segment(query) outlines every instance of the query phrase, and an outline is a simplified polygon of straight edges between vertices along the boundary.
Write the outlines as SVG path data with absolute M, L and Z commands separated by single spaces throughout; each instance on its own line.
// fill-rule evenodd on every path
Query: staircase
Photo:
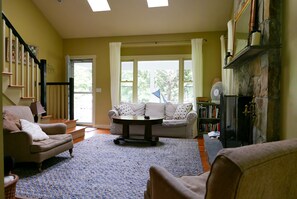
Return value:
M 62 123 L 66 124 L 67 128 L 66 133 L 72 135 L 73 139 L 74 140 L 78 138 L 83 138 L 85 135 L 85 131 L 86 127 L 82 126 L 76 126 L 76 120 L 58 119 L 45 118 L 40 120 L 40 123 L 47 124 L 58 123 Z
M 65 118 L 73 120 L 74 116 L 74 82 L 73 78 L 69 78 L 69 82 L 46 82 L 46 68 L 47 64 L 45 59 L 38 60 L 36 56 L 36 46 L 28 45 L 13 26 L 6 16 L 2 13 L 3 27 L 3 33 L 2 37 L 3 47 L 3 55 L 2 66 L 3 64 L 2 73 L 2 93 L 3 105 L 21 105 L 28 106 L 33 102 L 39 101 L 46 111 L 46 115 L 48 114 L 52 116 L 51 118 Z M 72 125 L 68 128 L 70 133 L 73 134 L 74 138 L 83 136 L 84 134 L 81 127 L 76 127 L 76 120 L 74 125 Z

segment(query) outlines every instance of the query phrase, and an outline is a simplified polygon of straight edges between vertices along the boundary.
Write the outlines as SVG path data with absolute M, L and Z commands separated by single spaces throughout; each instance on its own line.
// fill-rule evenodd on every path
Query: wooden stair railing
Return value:
M 74 116 L 74 82 L 73 78 L 68 81 L 70 82 L 56 82 L 46 83 L 46 60 L 42 59 L 39 61 L 28 44 L 24 40 L 13 26 L 6 16 L 2 12 L 3 26 L 3 68 L 2 75 L 8 77 L 8 88 L 12 88 L 21 89 L 21 99 L 36 101 L 40 101 L 45 110 L 47 111 L 47 103 L 51 106 L 60 105 L 55 103 L 55 101 L 48 101 L 54 99 L 62 102 L 66 92 L 63 95 L 56 92 L 54 98 L 52 98 L 50 92 L 47 97 L 48 86 L 52 86 L 58 90 L 64 86 L 68 92 L 63 106 L 64 108 L 62 112 L 67 114 L 63 114 L 63 118 L 73 120 Z M 3 91 L 3 95 L 13 103 L 16 104 L 14 100 L 12 100 Z M 46 112 L 43 116 L 50 114 L 56 114 Z
M 6 16 L 2 12 L 3 26 L 3 68 L 2 75 L 8 76 L 9 80 L 8 87 L 13 88 L 21 88 L 21 99 L 27 99 L 36 101 L 39 100 L 40 92 L 44 83 L 41 82 L 41 87 L 39 90 L 38 82 L 41 81 L 41 77 L 40 70 L 45 71 L 46 61 L 44 60 L 39 61 L 28 45 L 16 30 Z M 42 81 L 45 81 L 44 77 Z
M 55 119 L 68 118 L 73 121 L 74 117 L 74 80 L 73 78 L 69 78 L 69 82 L 47 82 L 46 84 L 47 102 L 48 100 L 47 108 L 48 114 L 52 115 L 54 120 Z M 58 99 L 57 96 L 61 96 Z

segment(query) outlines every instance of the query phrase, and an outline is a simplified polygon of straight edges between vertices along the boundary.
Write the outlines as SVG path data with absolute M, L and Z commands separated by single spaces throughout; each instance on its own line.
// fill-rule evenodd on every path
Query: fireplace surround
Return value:
M 256 15 L 259 29 L 261 32 L 261 45 L 267 47 L 263 52 L 256 55 L 251 58 L 243 64 L 238 64 L 233 68 L 234 80 L 234 93 L 239 96 L 255 96 L 255 105 L 256 117 L 252 125 L 252 137 L 253 143 L 258 143 L 262 142 L 279 140 L 280 136 L 280 83 L 281 61 L 280 51 L 281 43 L 281 11 L 282 1 L 276 0 L 257 0 L 257 11 Z

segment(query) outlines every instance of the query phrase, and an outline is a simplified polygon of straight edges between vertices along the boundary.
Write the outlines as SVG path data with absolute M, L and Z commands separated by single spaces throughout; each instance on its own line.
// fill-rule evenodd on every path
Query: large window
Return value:
M 192 102 L 193 98 L 193 84 L 191 60 L 187 57 L 165 58 L 160 59 L 159 55 L 158 57 L 142 58 L 123 58 L 121 65 L 121 78 L 120 93 L 121 101 L 128 102 L 166 102 L 168 101 L 176 103 L 181 102 Z

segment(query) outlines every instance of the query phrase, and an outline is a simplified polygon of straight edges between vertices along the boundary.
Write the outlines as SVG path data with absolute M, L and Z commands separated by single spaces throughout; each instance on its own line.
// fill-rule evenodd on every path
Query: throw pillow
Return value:
M 145 103 L 141 102 L 142 103 L 135 103 L 121 102 L 121 104 L 127 104 L 131 107 L 134 112 L 136 116 L 143 116 L 145 111 Z
M 115 107 L 116 109 L 119 113 L 119 115 L 127 116 L 128 115 L 135 115 L 135 113 L 129 104 L 123 103 L 125 104 L 121 104 L 117 107 Z
M 159 117 L 164 118 L 165 114 L 165 104 L 163 103 L 157 103 L 149 102 L 147 103 L 146 104 L 145 111 L 145 115 L 152 117 Z
M 190 111 L 192 108 L 192 104 L 190 103 L 186 103 L 188 104 L 180 104 L 178 105 L 176 110 L 173 116 L 173 119 L 185 119 L 187 115 Z
M 28 132 L 30 134 L 31 134 L 33 141 L 39 141 L 44 140 L 49 138 L 49 136 L 44 132 L 43 132 L 41 128 L 38 124 L 32 123 L 26 120 L 22 119 L 20 119 L 22 128 L 22 130 Z
M 165 119 L 168 120 L 172 120 L 173 118 L 173 116 L 177 108 L 178 104 L 174 104 L 170 102 L 167 102 L 165 106 Z
M 19 118 L 15 115 L 6 110 L 4 110 L 3 113 L 3 128 L 4 132 L 20 131 L 21 127 Z

